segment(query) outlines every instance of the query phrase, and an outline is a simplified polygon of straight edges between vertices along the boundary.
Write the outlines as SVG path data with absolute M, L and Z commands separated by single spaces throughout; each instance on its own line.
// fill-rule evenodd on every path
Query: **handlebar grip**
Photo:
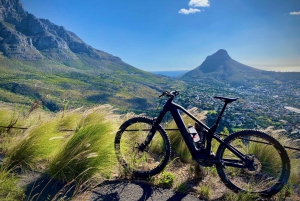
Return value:
M 159 98 L 162 97 L 168 93 L 169 92 L 165 91 L 160 95 L 159 94 Z
M 180 94 L 178 93 L 181 92 L 176 90 L 174 91 L 170 91 L 172 92 L 166 91 L 165 91 L 158 97 L 162 97 L 166 95 L 168 97 L 174 97 Z

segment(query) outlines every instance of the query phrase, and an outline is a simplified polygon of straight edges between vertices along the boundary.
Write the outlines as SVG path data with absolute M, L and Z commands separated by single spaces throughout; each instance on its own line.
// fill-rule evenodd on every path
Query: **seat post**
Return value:
M 225 101 L 224 100 L 224 105 L 221 111 L 222 112 L 220 112 L 215 124 L 218 125 L 224 112 L 226 107 L 228 103 Z
M 215 96 L 214 98 L 222 100 L 224 103 L 224 105 L 220 113 L 219 114 L 219 115 L 214 126 L 212 128 L 211 126 L 210 132 L 215 133 L 217 129 L 219 123 L 224 112 L 227 105 L 228 104 L 237 100 L 238 99 L 240 98 L 230 98 L 218 96 Z

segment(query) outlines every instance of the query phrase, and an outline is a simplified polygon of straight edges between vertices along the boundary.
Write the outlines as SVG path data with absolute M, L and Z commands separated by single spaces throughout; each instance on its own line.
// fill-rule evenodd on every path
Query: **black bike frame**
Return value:
M 237 167 L 242 168 L 250 168 L 253 164 L 253 160 L 248 159 L 246 156 L 230 145 L 223 141 L 219 135 L 215 132 L 217 128 L 226 107 L 228 103 L 225 103 L 216 121 L 215 125 L 210 128 L 191 114 L 183 107 L 173 102 L 174 97 L 169 97 L 162 110 L 159 114 L 154 120 L 153 126 L 145 142 L 145 146 L 150 142 L 153 137 L 153 135 L 157 130 L 155 125 L 159 125 L 162 121 L 167 112 L 170 111 L 171 114 L 177 126 L 180 131 L 183 138 L 192 156 L 196 161 L 200 160 L 204 160 L 209 161 L 214 164 L 221 164 L 227 166 Z M 191 137 L 180 115 L 179 110 L 180 110 L 208 131 L 206 134 L 206 147 L 202 149 L 198 150 L 195 146 Z M 212 139 L 216 139 L 218 142 L 224 146 L 239 158 L 241 160 L 229 159 L 223 159 L 222 161 L 215 158 L 211 151 L 211 145 Z

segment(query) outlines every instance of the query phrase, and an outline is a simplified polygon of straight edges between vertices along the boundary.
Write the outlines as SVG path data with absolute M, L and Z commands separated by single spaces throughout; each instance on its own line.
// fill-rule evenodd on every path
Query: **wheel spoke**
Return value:
M 149 132 L 153 124 L 153 120 L 143 117 L 136 117 L 125 122 L 120 128 L 116 136 L 115 145 L 116 151 L 119 161 L 125 161 L 127 170 L 130 169 L 133 174 L 137 176 L 144 177 L 151 176 L 160 172 L 164 167 L 167 163 L 170 155 L 170 144 L 169 139 L 167 135 L 163 129 L 159 125 L 157 131 L 148 145 L 144 145 L 146 139 L 148 138 Z
M 258 193 L 271 195 L 277 193 L 287 181 L 289 176 L 290 166 L 288 157 L 283 147 L 273 138 L 264 133 L 257 131 L 243 131 L 233 134 L 224 140 L 242 153 L 253 163 L 252 167 L 246 168 L 241 168 L 233 165 L 225 168 L 219 165 L 217 166 L 217 170 L 222 180 L 228 187 L 235 191 L 248 191 Z M 239 159 L 231 152 L 223 146 L 221 145 L 217 152 L 217 157 L 218 159 L 234 163 L 238 163 Z

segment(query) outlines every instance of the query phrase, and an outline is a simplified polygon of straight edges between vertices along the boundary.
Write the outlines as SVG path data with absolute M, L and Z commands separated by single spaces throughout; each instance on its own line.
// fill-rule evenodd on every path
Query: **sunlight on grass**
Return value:
M 50 121 L 46 122 L 42 122 L 38 125 L 36 125 L 26 131 L 24 136 L 18 136 L 12 146 L 8 149 L 7 154 L 8 157 L 12 166 L 19 166 L 32 169 L 37 167 L 41 161 L 50 159 L 48 158 L 53 155 L 57 149 L 61 145 L 64 133 L 60 132 L 57 128 L 57 122 L 55 118 Z
M 71 137 L 52 159 L 49 166 L 49 174 L 58 179 L 69 182 L 74 179 L 80 181 L 86 180 L 98 173 L 108 176 L 114 169 L 116 161 L 114 150 L 114 134 L 117 128 L 115 119 L 116 117 L 112 113 L 111 108 L 107 107 L 99 107 L 88 110 L 81 121 L 80 129 L 74 133 Z
M 19 180 L 12 171 L 15 168 L 38 170 L 49 173 L 52 177 L 62 181 L 71 183 L 73 182 L 82 184 L 97 178 L 109 178 L 113 172 L 118 170 L 118 166 L 114 150 L 114 142 L 115 134 L 121 122 L 133 116 L 131 113 L 123 116 L 115 115 L 112 107 L 108 105 L 103 105 L 86 110 L 82 108 L 69 111 L 63 111 L 55 114 L 38 109 L 34 111 L 28 116 L 26 110 L 21 106 L 16 107 L 4 105 L 0 110 L 0 125 L 10 125 L 13 121 L 15 126 L 27 127 L 27 130 L 23 130 L 0 128 L 1 142 L 0 151 L 6 156 L 5 161 L 5 166 L 0 164 L 0 200 L 22 200 L 24 197 L 24 192 L 17 184 Z M 242 140 L 235 140 L 235 147 L 241 150 L 255 154 L 261 160 L 262 164 L 267 164 L 267 170 L 270 175 L 275 174 L 280 164 L 277 163 L 278 159 L 273 154 L 274 150 L 270 147 L 262 144 L 254 146 L 246 146 Z M 293 186 L 300 186 L 299 161 L 299 152 L 288 149 L 286 149 L 291 161 L 291 173 L 289 184 L 279 193 L 275 197 L 279 199 L 283 198 L 293 193 Z M 176 152 L 175 157 L 179 156 L 182 162 L 191 162 L 191 156 L 183 140 L 179 131 L 167 131 L 171 142 L 172 152 Z M 209 169 L 207 185 L 200 185 L 196 192 L 204 198 L 209 198 L 213 197 L 211 190 L 214 185 L 212 179 L 218 177 L 215 168 Z M 293 141 L 287 137 L 286 131 L 282 130 L 275 130 L 271 126 L 264 131 L 280 141 L 284 146 L 299 147 L 299 142 Z M 238 193 L 240 194 L 228 193 L 222 196 L 228 200 L 247 200 L 256 198 L 256 194 Z M 121 145 L 123 153 L 132 152 L 132 150 L 126 150 L 129 144 L 136 143 L 139 131 L 135 134 L 125 136 Z M 150 148 L 151 153 L 156 153 L 165 146 L 161 138 L 153 138 Z M 170 121 L 163 128 L 177 128 L 174 121 Z M 195 123 L 189 118 L 183 115 L 183 119 L 186 125 Z M 195 110 L 193 113 L 200 119 L 205 119 L 205 113 L 197 114 Z M 216 150 L 219 143 L 213 142 L 213 150 Z M 226 149 L 224 155 L 229 157 L 233 157 Z M 168 177 L 159 182 L 169 182 Z M 227 171 L 231 171 L 231 167 L 227 167 Z M 187 189 L 186 185 L 179 188 Z M 235 175 L 228 176 L 237 177 L 238 171 Z M 173 183 L 168 186 L 174 186 Z

